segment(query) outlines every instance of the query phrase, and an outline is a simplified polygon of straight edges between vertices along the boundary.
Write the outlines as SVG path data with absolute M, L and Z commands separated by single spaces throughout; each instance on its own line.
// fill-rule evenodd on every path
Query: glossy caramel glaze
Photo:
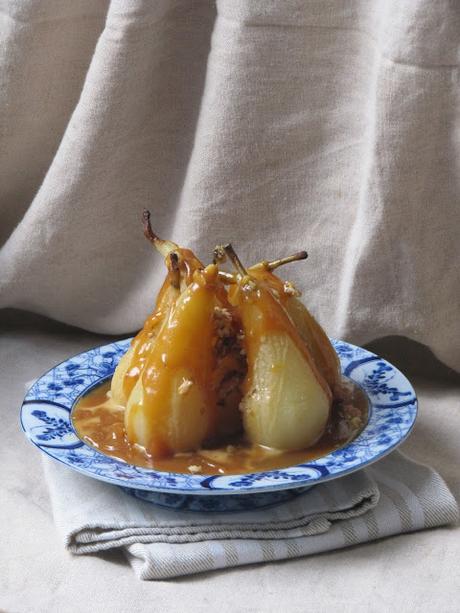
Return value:
M 82 440 L 105 454 L 135 465 L 166 472 L 195 473 L 208 475 L 229 474 L 239 474 L 277 469 L 302 463 L 325 455 L 345 445 L 359 433 L 367 421 L 368 409 L 366 396 L 359 388 L 347 382 L 342 388 L 342 400 L 334 402 L 329 423 L 323 436 L 314 446 L 302 451 L 284 452 L 259 446 L 250 446 L 244 439 L 242 435 L 229 438 L 225 444 L 211 446 L 194 452 L 177 454 L 173 456 L 154 459 L 141 446 L 129 443 L 124 426 L 124 408 L 114 404 L 110 397 L 110 381 L 107 381 L 82 398 L 72 412 L 72 419 L 75 429 Z
M 171 259 L 167 257 L 165 261 L 168 271 L 166 278 L 159 291 L 154 312 L 148 317 L 142 329 L 131 342 L 132 354 L 129 367 L 124 375 L 123 388 L 126 399 L 130 394 L 143 370 L 147 358 L 159 329 L 180 296 L 181 287 L 173 282 L 177 272 L 173 268 Z M 176 266 L 181 278 L 185 280 L 187 286 L 192 282 L 193 272 L 204 267 L 191 250 L 177 247 L 173 252 L 177 259 Z
M 209 434 L 211 434 L 216 420 L 216 391 L 212 383 L 212 379 L 216 361 L 213 350 L 214 336 L 213 316 L 216 297 L 217 266 L 211 264 L 203 271 L 196 271 L 193 276 L 193 281 L 180 297 L 164 322 L 149 353 L 141 375 L 143 393 L 141 402 L 130 407 L 126 422 L 128 437 L 133 441 L 137 441 L 137 434 L 135 430 L 136 412 L 142 412 L 148 439 L 145 445 L 150 452 L 158 457 L 170 454 L 171 450 L 168 441 L 168 421 L 171 414 L 170 407 L 176 376 L 183 371 L 192 384 L 197 387 L 203 399 L 202 411 L 206 412 Z

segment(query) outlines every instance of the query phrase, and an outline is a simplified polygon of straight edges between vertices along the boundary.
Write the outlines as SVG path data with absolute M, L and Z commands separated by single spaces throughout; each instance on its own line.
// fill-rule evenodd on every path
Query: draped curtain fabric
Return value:
M 26 309 L 97 332 L 126 333 L 139 327 L 152 306 L 165 266 L 143 238 L 140 223 L 142 208 L 149 207 L 156 232 L 192 249 L 209 262 L 214 244 L 231 241 L 245 263 L 278 257 L 306 247 L 310 259 L 282 271 L 302 289 L 305 302 L 332 335 L 359 343 L 390 334 L 404 335 L 427 345 L 447 364 L 460 369 L 459 334 L 460 127 L 459 92 L 460 3 L 453 0 L 221 0 L 5 0 L 1 3 L 0 98 L 0 306 Z

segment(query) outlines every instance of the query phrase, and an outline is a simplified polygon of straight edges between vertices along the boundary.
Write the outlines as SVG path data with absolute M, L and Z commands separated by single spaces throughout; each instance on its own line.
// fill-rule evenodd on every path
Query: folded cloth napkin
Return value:
M 440 476 L 430 468 L 412 461 L 398 451 L 370 467 L 340 479 L 318 485 L 291 501 L 266 509 L 234 513 L 204 513 L 169 510 L 131 497 L 119 488 L 81 475 L 50 459 L 44 458 L 46 477 L 49 485 L 55 521 L 69 551 L 76 554 L 94 553 L 121 547 L 140 580 L 164 579 L 216 569 L 302 556 L 345 547 L 391 535 L 453 523 L 459 519 L 457 503 Z

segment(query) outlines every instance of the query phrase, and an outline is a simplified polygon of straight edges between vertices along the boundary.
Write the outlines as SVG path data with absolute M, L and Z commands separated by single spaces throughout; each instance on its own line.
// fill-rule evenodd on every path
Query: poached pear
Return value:
M 150 350 L 143 370 L 128 399 L 125 415 L 125 426 L 129 440 L 143 446 L 154 458 L 198 448 L 207 437 L 212 435 L 216 420 L 216 394 L 212 384 L 215 361 L 213 349 L 215 338 L 212 322 L 216 298 L 217 269 L 213 264 L 205 269 L 194 273 L 192 282 L 182 293 L 164 321 Z
M 302 449 L 313 445 L 323 434 L 328 420 L 332 401 L 332 395 L 329 385 L 317 367 L 309 350 L 293 323 L 282 303 L 265 284 L 240 268 L 238 283 L 229 290 L 230 302 L 238 307 L 242 322 L 248 370 L 244 386 L 244 396 L 241 404 L 245 433 L 252 443 L 284 450 Z
M 143 214 L 144 235 L 164 258 L 168 271 L 167 275 L 158 294 L 155 309 L 145 322 L 143 327 L 132 341 L 130 347 L 118 363 L 111 382 L 111 392 L 113 401 L 118 405 L 126 406 L 129 397 L 144 368 L 145 362 L 158 332 L 180 295 L 191 281 L 195 270 L 204 267 L 192 251 L 180 247 L 171 241 L 161 239 L 153 232 L 150 221 L 150 212 L 145 210 Z
M 124 419 L 126 435 L 130 443 L 140 445 L 154 458 L 195 451 L 210 443 L 231 442 L 233 437 L 243 431 L 248 443 L 286 451 L 308 448 L 316 443 L 326 429 L 334 397 L 340 390 L 341 377 L 338 358 L 325 332 L 297 297 L 295 288 L 275 275 L 272 271 L 282 264 L 306 258 L 305 252 L 270 262 L 261 262 L 246 270 L 230 245 L 215 248 L 214 263 L 205 267 L 191 251 L 157 237 L 150 226 L 150 214 L 144 212 L 144 233 L 164 258 L 168 272 L 157 299 L 155 309 L 117 366 L 111 384 L 112 399 L 125 408 Z M 237 270 L 231 273 L 218 269 L 227 256 Z

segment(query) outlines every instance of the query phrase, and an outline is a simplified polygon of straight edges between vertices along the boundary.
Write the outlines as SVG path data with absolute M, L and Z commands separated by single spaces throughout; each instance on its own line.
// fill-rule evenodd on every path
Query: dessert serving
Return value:
M 417 397 L 408 379 L 383 357 L 342 340 L 331 341 L 300 300 L 295 286 L 277 276 L 284 265 L 306 258 L 306 252 L 244 266 L 231 245 L 217 246 L 210 263 L 205 265 L 191 251 L 157 237 L 152 230 L 148 211 L 143 218 L 145 235 L 162 256 L 168 270 L 153 311 L 136 337 L 109 342 L 69 357 L 40 376 L 28 390 L 20 410 L 20 423 L 28 439 L 43 453 L 75 471 L 121 488 L 137 498 L 174 509 L 209 512 L 228 512 L 255 509 L 289 500 L 315 485 L 347 475 L 383 458 L 408 437 L 417 416 Z
M 101 452 L 136 465 L 165 471 L 207 474 L 235 474 L 290 466 L 325 455 L 349 442 L 360 432 L 367 420 L 367 400 L 360 388 L 342 377 L 338 357 L 325 332 L 299 299 L 299 293 L 292 283 L 283 280 L 275 273 L 281 266 L 308 257 L 304 251 L 277 260 L 261 262 L 245 267 L 230 244 L 215 247 L 212 264 L 204 265 L 191 251 L 156 236 L 151 227 L 149 212 L 144 211 L 144 234 L 164 258 L 168 273 L 157 297 L 155 308 L 119 362 L 112 377 L 81 398 L 72 412 L 73 424 L 82 439 Z

